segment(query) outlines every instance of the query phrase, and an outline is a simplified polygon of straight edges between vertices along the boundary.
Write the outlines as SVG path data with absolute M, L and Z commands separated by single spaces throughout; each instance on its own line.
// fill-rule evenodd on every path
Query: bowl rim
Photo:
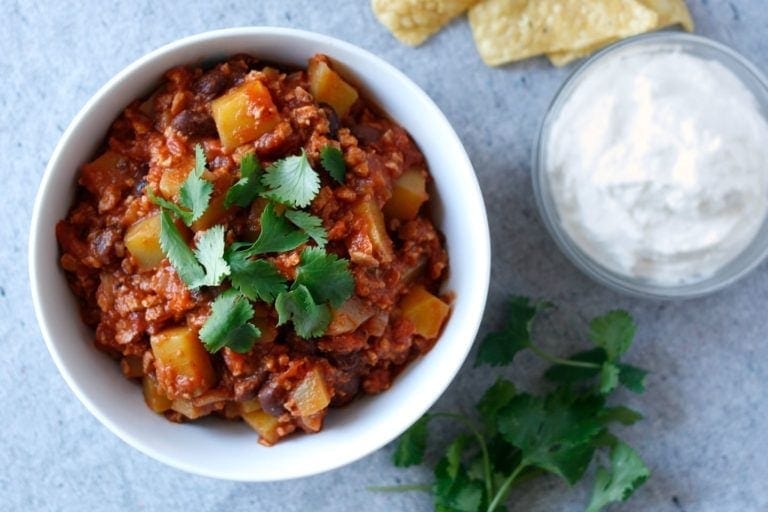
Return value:
M 609 269 L 592 258 L 567 234 L 560 224 L 554 200 L 550 193 L 544 165 L 549 132 L 554 116 L 560 110 L 583 76 L 604 59 L 629 48 L 657 44 L 677 44 L 708 49 L 717 55 L 717 60 L 731 69 L 738 67 L 768 95 L 768 78 L 748 59 L 729 46 L 704 36 L 668 30 L 662 30 L 634 36 L 608 45 L 580 63 L 559 87 L 549 104 L 537 131 L 532 153 L 531 176 L 535 200 L 540 218 L 561 252 L 583 273 L 598 283 L 623 294 L 645 299 L 668 300 L 681 300 L 706 296 L 729 286 L 747 275 L 768 257 L 768 240 L 758 247 L 762 233 L 768 225 L 768 215 L 764 220 L 761 228 L 750 243 L 738 254 L 707 278 L 682 285 L 666 286 L 641 281 Z M 744 79 L 738 75 L 738 80 L 744 84 Z
M 28 245 L 28 270 L 33 306 L 37 322 L 48 350 L 59 372 L 73 393 L 86 408 L 101 424 L 127 444 L 152 458 L 177 469 L 202 476 L 233 481 L 277 481 L 308 476 L 332 470 L 360 459 L 388 444 L 431 407 L 449 387 L 469 354 L 481 323 L 489 289 L 491 266 L 491 247 L 487 213 L 482 193 L 472 164 L 460 139 L 444 114 L 429 96 L 414 82 L 398 69 L 380 57 L 360 47 L 336 38 L 307 30 L 270 26 L 244 26 L 202 32 L 175 40 L 148 52 L 125 67 L 112 77 L 93 94 L 72 119 L 53 150 L 38 186 L 31 218 Z M 255 477 L 243 471 L 215 471 L 199 465 L 187 464 L 147 445 L 143 438 L 134 436 L 89 398 L 79 380 L 64 362 L 62 356 L 63 351 L 54 340 L 54 326 L 49 324 L 41 295 L 45 287 L 41 282 L 38 268 L 43 262 L 40 247 L 44 239 L 54 234 L 47 232 L 43 209 L 43 199 L 56 192 L 51 190 L 51 182 L 59 160 L 72 140 L 73 133 L 84 120 L 93 115 L 92 111 L 102 98 L 111 94 L 116 86 L 151 62 L 189 47 L 204 46 L 229 37 L 253 37 L 254 41 L 260 38 L 283 37 L 331 47 L 338 51 L 372 63 L 407 88 L 406 93 L 423 105 L 438 122 L 444 124 L 451 138 L 443 143 L 456 145 L 462 157 L 457 167 L 467 168 L 469 181 L 474 185 L 465 191 L 477 205 L 477 215 L 473 220 L 481 239 L 479 245 L 473 246 L 475 264 L 473 301 L 468 302 L 470 325 L 463 327 L 464 332 L 471 333 L 469 340 L 461 345 L 463 357 L 441 372 L 445 377 L 445 384 L 440 391 L 422 402 L 423 409 L 400 415 L 413 420 L 400 430 L 370 442 L 365 449 L 351 454 L 340 454 L 336 457 L 327 457 L 325 463 L 291 473 L 267 477 Z

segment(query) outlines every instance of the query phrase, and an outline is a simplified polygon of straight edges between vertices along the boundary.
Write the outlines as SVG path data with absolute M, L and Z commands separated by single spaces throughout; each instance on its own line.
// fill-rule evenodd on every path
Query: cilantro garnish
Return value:
M 321 161 L 323 167 L 336 182 L 343 184 L 345 180 L 346 168 L 342 152 L 333 146 L 328 145 L 323 147 L 320 153 Z
M 249 153 L 242 157 L 240 164 L 240 179 L 233 185 L 229 189 L 225 197 L 224 204 L 225 208 L 235 205 L 242 207 L 246 207 L 252 203 L 264 190 L 260 180 L 262 169 L 259 161 L 253 153 Z
M 181 187 L 178 204 L 158 196 L 148 189 L 148 197 L 161 208 L 161 248 L 177 273 L 190 289 L 222 285 L 229 276 L 231 288 L 220 294 L 212 304 L 211 313 L 200 331 L 200 337 L 208 351 L 215 352 L 224 347 L 237 351 L 249 351 L 260 332 L 249 321 L 253 315 L 253 309 L 249 301 L 260 301 L 275 305 L 280 325 L 291 322 L 299 336 L 306 338 L 318 337 L 325 333 L 331 318 L 331 306 L 339 307 L 354 291 L 354 281 L 348 269 L 348 262 L 324 251 L 327 235 L 320 218 L 305 211 L 288 209 L 271 201 L 294 207 L 307 206 L 319 189 L 319 177 L 309 164 L 305 153 L 276 161 L 262 174 L 260 165 L 254 154 L 244 155 L 240 165 L 240 179 L 226 192 L 225 207 L 235 205 L 246 207 L 259 196 L 269 199 L 260 217 L 260 234 L 254 243 L 235 242 L 226 248 L 225 226 L 218 225 L 197 234 L 195 248 L 191 249 L 173 222 L 174 215 L 189 226 L 204 214 L 209 204 L 213 185 L 202 178 L 206 165 L 204 152 L 198 144 L 195 148 L 196 164 Z M 270 260 L 257 258 L 261 255 L 292 251 L 311 239 L 318 245 L 304 250 L 296 270 L 296 278 L 289 288 L 287 280 Z
M 310 247 L 302 250 L 300 263 L 296 268 L 296 278 L 289 291 L 279 294 L 275 302 L 275 307 L 279 316 L 279 325 L 292 321 L 298 335 L 305 338 L 318 337 L 325 333 L 331 318 L 329 304 L 336 308 L 349 298 L 354 290 L 354 281 L 347 267 L 349 262 L 338 259 L 335 255 L 327 254 L 320 248 Z
M 286 280 L 278 271 L 274 264 L 267 260 L 250 258 L 244 251 L 234 251 L 227 256 L 231 270 L 231 281 L 233 286 L 249 299 L 253 301 L 259 300 L 271 304 L 279 294 L 287 289 Z
M 224 260 L 225 238 L 225 228 L 221 225 L 216 225 L 205 231 L 199 236 L 194 253 L 198 260 L 205 270 L 205 276 L 194 286 L 215 286 L 220 284 L 224 278 L 230 274 L 230 269 L 228 263 Z
M 179 190 L 179 205 L 156 195 L 153 190 L 148 190 L 148 196 L 151 201 L 162 208 L 171 211 L 189 227 L 200 218 L 209 206 L 213 185 L 202 178 L 207 165 L 203 148 L 197 143 L 195 147 L 195 166 L 189 173 Z
M 192 212 L 188 222 L 184 221 L 189 225 L 201 217 L 208 207 L 213 187 L 211 183 L 201 177 L 206 169 L 206 161 L 203 149 L 198 143 L 194 147 L 195 153 L 195 167 L 189 174 L 179 190 L 179 204 Z
M 321 219 L 307 212 L 294 210 L 286 210 L 284 216 L 296 226 L 301 229 L 314 240 L 318 247 L 323 248 L 327 242 L 327 233 L 323 227 Z
M 548 361 L 555 363 L 545 374 L 548 379 L 561 385 L 543 397 L 519 392 L 511 381 L 500 378 L 486 390 L 476 406 L 477 420 L 465 414 L 429 412 L 403 433 L 395 448 L 393 460 L 396 466 L 403 467 L 423 462 L 429 438 L 428 424 L 435 419 L 446 418 L 464 425 L 466 430 L 458 435 L 446 448 L 434 468 L 434 483 L 430 486 L 410 486 L 378 488 L 382 490 L 431 490 L 437 511 L 501 512 L 513 486 L 543 473 L 553 473 L 572 485 L 582 479 L 591 463 L 599 454 L 610 457 L 610 467 L 598 467 L 588 512 L 597 512 L 610 503 L 626 500 L 649 477 L 650 472 L 636 453 L 608 430 L 612 423 L 631 425 L 643 418 L 639 413 L 625 406 L 607 406 L 608 395 L 621 383 L 640 389 L 645 371 L 618 361 L 629 349 L 637 328 L 628 313 L 615 311 L 594 319 L 590 326 L 590 340 L 598 347 L 565 359 L 550 355 L 534 344 L 531 332 L 533 320 L 547 303 L 536 303 L 522 297 L 512 297 L 509 302 L 507 322 L 502 331 L 491 333 L 483 340 L 477 355 L 478 364 L 500 365 L 510 363 L 519 351 L 528 349 Z
M 243 250 L 249 255 L 254 255 L 277 252 L 285 252 L 294 249 L 308 240 L 308 236 L 302 231 L 294 227 L 291 223 L 286 220 L 285 216 L 277 215 L 274 204 L 269 203 L 265 208 L 260 217 L 261 230 L 259 236 L 255 242 Z
M 318 174 L 311 166 L 303 149 L 301 154 L 278 160 L 268 167 L 261 180 L 267 190 L 263 195 L 268 198 L 292 207 L 304 207 L 309 205 L 319 191 L 320 181 Z
M 632 448 L 623 442 L 619 442 L 612 449 L 610 459 L 611 465 L 610 469 L 600 467 L 597 471 L 592 498 L 586 512 L 598 512 L 609 503 L 624 501 L 640 486 L 650 477 L 650 472 L 638 455 Z
M 214 353 L 226 346 L 237 352 L 246 352 L 251 349 L 254 341 L 260 334 L 259 329 L 249 322 L 254 314 L 253 308 L 245 297 L 230 289 L 220 294 L 211 305 L 211 315 L 201 329 L 199 334 L 201 340 L 208 351 Z
M 303 338 L 311 338 L 320 336 L 325 333 L 331 318 L 330 309 L 327 304 L 317 304 L 305 285 L 295 285 L 290 291 L 279 294 L 275 302 L 275 307 L 279 316 L 278 325 L 283 325 L 291 320 L 298 335 Z
M 161 221 L 160 240 L 161 248 L 181 279 L 191 288 L 199 287 L 205 276 L 205 272 L 201 264 L 199 263 L 194 254 L 180 234 L 168 210 L 160 209 Z
M 301 262 L 296 271 L 295 286 L 305 286 L 318 302 L 328 302 L 334 307 L 338 307 L 349 298 L 354 290 L 354 281 L 348 270 L 348 262 L 343 259 L 339 259 L 336 255 L 325 253 L 322 249 L 310 247 L 303 250 L 301 254 Z

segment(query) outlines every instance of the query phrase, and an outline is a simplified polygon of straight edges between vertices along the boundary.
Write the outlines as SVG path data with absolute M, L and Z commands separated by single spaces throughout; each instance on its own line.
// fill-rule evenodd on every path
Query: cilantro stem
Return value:
M 595 363 L 566 359 L 554 356 L 544 351 L 535 345 L 529 343 L 528 348 L 540 357 L 554 364 L 583 368 L 594 369 L 601 369 L 602 366 Z
M 486 488 L 487 496 L 493 495 L 493 481 L 491 469 L 490 459 L 486 443 L 482 435 L 468 417 L 462 414 L 450 413 L 446 413 L 434 413 L 433 417 L 440 417 L 456 419 L 462 422 L 472 433 L 476 439 L 481 450 L 483 461 L 483 467 L 485 484 Z
M 526 467 L 527 462 L 524 458 L 514 471 L 505 479 L 500 488 L 487 508 L 487 512 L 493 512 L 505 498 L 515 480 Z

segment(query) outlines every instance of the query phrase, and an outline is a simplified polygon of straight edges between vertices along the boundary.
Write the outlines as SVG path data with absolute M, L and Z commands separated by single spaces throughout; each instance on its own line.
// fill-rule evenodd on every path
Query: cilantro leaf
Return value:
M 147 195 L 151 202 L 162 208 L 170 211 L 183 221 L 186 225 L 190 225 L 192 223 L 191 219 L 192 213 L 180 207 L 175 203 L 155 194 L 153 190 L 148 188 L 147 191 Z
M 503 378 L 498 378 L 494 384 L 487 389 L 479 401 L 476 407 L 485 424 L 489 427 L 495 428 L 497 414 L 503 407 L 507 405 L 516 394 L 516 389 L 513 383 Z
M 271 304 L 280 293 L 287 290 L 286 280 L 279 272 L 273 263 L 266 260 L 251 260 L 244 251 L 234 251 L 226 254 L 231 268 L 231 279 L 232 285 L 248 298 L 253 301 L 259 300 Z
M 636 489 L 645 482 L 650 475 L 650 471 L 632 448 L 623 442 L 618 442 L 611 452 L 611 466 L 610 470 L 603 467 L 598 468 L 592 497 L 586 512 L 598 512 L 608 504 L 627 500 Z
M 432 418 L 429 414 L 425 414 L 403 433 L 399 439 L 393 455 L 393 462 L 396 467 L 408 467 L 413 465 L 420 464 L 423 460 L 426 449 L 428 433 L 428 423 Z
M 199 333 L 201 341 L 209 352 L 214 353 L 226 346 L 240 352 L 246 352 L 250 350 L 255 340 L 260 334 L 259 329 L 249 322 L 255 313 L 247 299 L 231 288 L 218 296 L 211 305 L 211 313 Z
M 201 233 L 198 239 L 194 253 L 198 260 L 205 270 L 205 276 L 197 283 L 194 284 L 197 286 L 216 286 L 220 284 L 224 278 L 230 274 L 230 268 L 224 258 L 225 240 L 225 230 L 223 225 L 217 225 Z
M 304 207 L 309 205 L 319 191 L 320 181 L 318 174 L 311 166 L 303 149 L 300 155 L 292 156 L 279 160 L 270 165 L 261 179 L 262 183 L 268 190 L 264 195 L 269 198 L 292 207 Z
M 590 379 L 599 374 L 602 366 L 607 360 L 607 356 L 605 352 L 602 348 L 596 348 L 590 350 L 576 353 L 568 358 L 571 361 L 586 363 L 592 363 L 595 368 L 589 368 L 579 367 L 562 364 L 557 364 L 552 366 L 545 372 L 544 377 L 550 381 L 567 384 Z
M 195 144 L 195 167 L 188 175 L 181 187 L 179 191 L 179 204 L 191 212 L 188 218 L 183 219 L 187 225 L 191 225 L 195 221 L 203 215 L 208 207 L 213 189 L 213 185 L 201 177 L 206 169 L 206 161 L 204 152 L 201 145 Z
M 204 280 L 205 274 L 203 268 L 197 260 L 194 254 L 180 234 L 169 212 L 165 209 L 161 209 L 160 214 L 161 218 L 160 241 L 161 248 L 181 279 L 192 289 L 199 287 Z
M 242 207 L 246 207 L 252 203 L 259 195 L 264 192 L 264 188 L 260 180 L 262 169 L 260 163 L 254 153 L 248 153 L 241 158 L 240 165 L 240 179 L 230 187 L 226 194 L 223 207 L 228 208 L 234 205 Z
M 616 361 L 630 346 L 634 338 L 636 330 L 636 325 L 630 315 L 626 311 L 620 310 L 614 310 L 592 320 L 590 324 L 590 339 L 599 347 L 603 348 L 606 352 L 609 361 Z
M 320 218 L 303 211 L 291 210 L 286 210 L 284 216 L 296 226 L 301 229 L 315 241 L 318 247 L 323 248 L 327 242 L 327 234 L 322 224 L 322 220 Z
M 275 211 L 275 207 L 273 203 L 269 203 L 265 208 L 260 217 L 261 231 L 258 238 L 252 245 L 244 250 L 250 256 L 260 254 L 276 252 L 283 252 L 291 250 L 306 242 L 309 238 L 305 233 L 295 227 L 282 216 L 277 215 Z
M 348 260 L 340 259 L 335 255 L 326 253 L 317 247 L 306 247 L 301 254 L 301 263 L 297 266 L 294 287 L 305 286 L 317 302 L 322 303 L 328 302 L 334 307 L 338 307 L 349 298 L 354 290 L 355 283 L 348 269 Z
M 593 396 L 580 397 L 568 395 L 563 389 L 545 398 L 536 397 L 526 394 L 517 395 L 498 413 L 497 426 L 505 440 L 521 450 L 524 465 L 532 465 L 557 474 L 572 484 L 580 478 L 586 469 L 594 451 L 594 446 L 591 442 L 601 431 L 603 427 L 596 417 L 598 411 L 603 407 L 604 401 L 600 398 Z
M 644 418 L 641 413 L 624 406 L 616 406 L 603 409 L 598 415 L 599 420 L 604 424 L 615 422 L 621 423 L 623 425 L 631 425 Z
M 448 448 L 444 457 L 439 461 L 434 470 L 435 480 L 433 487 L 436 505 L 450 511 L 467 512 L 478 512 L 483 501 L 484 487 L 480 481 L 470 479 L 466 471 L 461 464 L 461 455 L 468 438 L 460 435 Z
M 323 167 L 335 181 L 341 184 L 345 182 L 346 167 L 342 152 L 333 146 L 328 145 L 323 147 L 320 153 L 321 161 Z
M 648 371 L 628 364 L 618 364 L 617 366 L 619 370 L 619 382 L 628 389 L 636 393 L 643 393 L 645 390 L 645 378 L 648 374 Z
M 321 337 L 325 332 L 330 322 L 331 316 L 330 308 L 325 304 L 316 304 L 307 286 L 294 284 L 292 291 L 279 293 L 275 301 L 275 308 L 278 313 L 278 326 L 291 321 L 299 337 L 306 338 Z
M 502 331 L 489 333 L 483 340 L 476 355 L 475 367 L 485 364 L 493 366 L 499 366 L 511 363 L 517 353 L 531 346 L 531 328 L 533 320 L 539 308 L 537 304 L 532 304 L 528 298 L 513 295 L 508 301 L 507 308 L 508 315 L 507 322 Z
M 600 373 L 600 393 L 605 395 L 609 393 L 617 387 L 619 383 L 619 368 L 615 365 L 606 361 L 602 366 Z

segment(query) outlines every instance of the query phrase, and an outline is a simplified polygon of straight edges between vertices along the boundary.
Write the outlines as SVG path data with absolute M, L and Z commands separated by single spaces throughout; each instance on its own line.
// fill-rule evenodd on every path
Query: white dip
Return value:
M 565 231 L 584 252 L 610 270 L 662 286 L 692 283 L 707 278 L 736 257 L 753 239 L 765 218 L 768 201 L 768 126 L 752 93 L 729 69 L 718 63 L 678 51 L 645 50 L 641 52 L 625 53 L 604 59 L 582 78 L 552 123 L 547 152 L 546 172 L 556 208 Z

